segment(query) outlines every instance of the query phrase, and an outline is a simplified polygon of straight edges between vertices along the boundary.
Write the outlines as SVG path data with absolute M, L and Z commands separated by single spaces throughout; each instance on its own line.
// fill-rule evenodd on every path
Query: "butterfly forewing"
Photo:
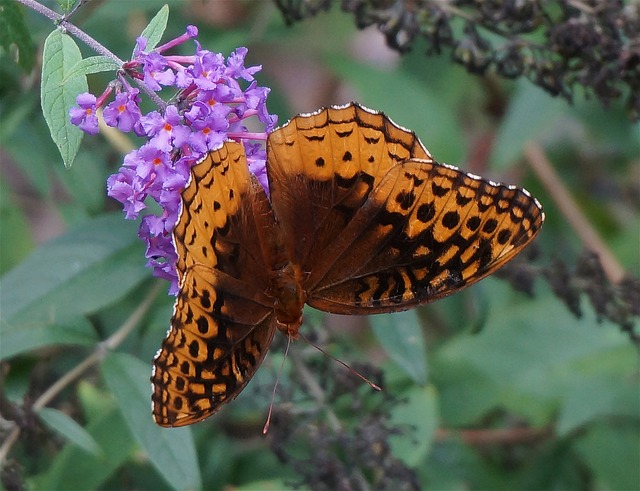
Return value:
M 337 313 L 361 313 L 390 312 L 402 310 L 446 296 L 487 276 L 508 261 L 533 239 L 541 227 L 543 216 L 538 204 L 524 190 L 494 183 L 467 174 L 457 169 L 430 161 L 408 160 L 389 171 L 369 196 L 366 204 L 357 211 L 343 232 L 327 250 L 327 255 L 333 258 L 331 267 L 309 293 L 309 304 L 319 309 Z
M 239 143 L 228 142 L 193 168 L 191 181 L 183 193 L 182 211 L 174 235 L 178 257 L 177 267 L 180 281 L 180 290 L 175 306 L 170 331 L 154 361 L 153 386 L 153 412 L 157 423 L 164 426 L 179 426 L 195 422 L 212 414 L 241 391 L 256 371 L 268 349 L 276 328 L 272 298 L 268 296 L 271 266 L 278 245 L 269 239 L 275 225 L 268 200 L 262 187 L 249 175 L 244 151 Z
M 280 223 L 291 259 L 305 270 L 316 273 L 328 247 L 342 231 L 351 217 L 365 202 L 375 183 L 381 179 L 392 166 L 411 157 L 429 159 L 429 154 L 413 133 L 398 127 L 382 114 L 373 112 L 355 104 L 330 108 L 308 115 L 300 115 L 269 135 L 267 146 L 268 152 L 268 168 L 272 205 Z

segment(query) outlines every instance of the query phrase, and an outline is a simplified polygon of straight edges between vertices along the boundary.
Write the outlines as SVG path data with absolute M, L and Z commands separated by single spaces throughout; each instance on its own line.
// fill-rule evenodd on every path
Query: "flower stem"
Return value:
M 120 67 L 125 63 L 117 56 L 103 45 L 76 26 L 67 20 L 65 16 L 57 13 L 34 0 L 16 0 L 19 2 L 46 17 L 50 19 L 56 24 L 60 26 L 66 31 L 84 43 L 94 51 L 99 54 L 109 58 L 116 62 Z M 166 104 L 155 92 L 150 89 L 142 82 L 135 80 L 138 85 L 153 102 L 160 108 L 164 109 Z
M 619 283 L 625 275 L 624 269 L 598 233 L 588 221 L 554 169 L 540 144 L 533 142 L 527 142 L 524 147 L 524 153 L 530 165 L 549 193 L 559 209 L 586 247 L 597 254 L 607 277 L 614 284 Z
M 97 345 L 94 351 L 71 370 L 65 374 L 52 385 L 34 401 L 31 409 L 36 412 L 44 407 L 52 400 L 65 388 L 92 366 L 100 362 L 109 350 L 115 349 L 130 334 L 150 308 L 163 286 L 164 282 L 157 282 L 140 305 L 136 308 L 125 322 L 108 338 Z M 18 439 L 21 430 L 20 427 L 15 427 L 0 447 L 0 469 L 4 466 L 8 454 L 12 446 Z

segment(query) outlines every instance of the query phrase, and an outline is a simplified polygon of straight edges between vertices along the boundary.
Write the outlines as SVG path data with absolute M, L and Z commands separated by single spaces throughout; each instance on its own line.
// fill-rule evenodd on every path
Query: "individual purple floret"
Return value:
M 131 88 L 128 90 L 117 94 L 114 100 L 106 106 L 103 112 L 103 117 L 106 124 L 112 127 L 116 127 L 122 131 L 127 133 L 132 131 L 135 124 L 141 119 L 141 112 L 139 106 L 140 98 L 138 89 Z
M 98 133 L 98 120 L 96 114 L 96 98 L 94 95 L 85 92 L 77 96 L 76 101 L 78 107 L 72 107 L 69 113 L 71 123 L 77 126 L 86 133 L 94 135 Z

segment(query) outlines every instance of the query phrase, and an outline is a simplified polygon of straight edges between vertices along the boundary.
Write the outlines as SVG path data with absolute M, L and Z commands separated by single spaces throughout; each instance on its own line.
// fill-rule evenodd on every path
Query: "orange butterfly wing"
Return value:
M 414 134 L 406 130 L 401 131 L 383 115 L 363 108 L 355 103 L 347 106 L 324 109 L 312 114 L 298 116 L 269 135 L 267 143 L 268 167 L 272 206 L 282 229 L 287 249 L 292 260 L 312 276 L 305 284 L 313 286 L 315 277 L 322 273 L 322 265 L 333 258 L 326 256 L 326 249 L 342 231 L 355 213 L 362 207 L 375 184 L 395 165 L 411 157 L 429 159 L 431 157 Z
M 268 296 L 270 265 L 278 245 L 268 240 L 256 240 L 256 236 L 270 238 L 275 225 L 269 202 L 261 186 L 249 173 L 242 144 L 227 142 L 222 148 L 211 153 L 192 169 L 192 177 L 182 196 L 182 211 L 174 232 L 178 260 L 177 265 L 180 289 L 168 335 L 154 361 L 152 402 L 154 418 L 161 426 L 180 426 L 196 422 L 216 412 L 222 404 L 231 400 L 244 388 L 261 363 L 270 345 L 276 329 L 272 298 Z
M 283 229 L 290 255 L 301 264 L 306 275 L 304 285 L 310 306 L 333 313 L 362 314 L 399 311 L 443 297 L 475 282 L 499 268 L 521 250 L 539 232 L 543 219 L 541 207 L 526 191 L 490 182 L 433 161 L 413 133 L 394 124 L 385 116 L 352 104 L 297 117 L 269 136 L 269 172 L 273 209 Z

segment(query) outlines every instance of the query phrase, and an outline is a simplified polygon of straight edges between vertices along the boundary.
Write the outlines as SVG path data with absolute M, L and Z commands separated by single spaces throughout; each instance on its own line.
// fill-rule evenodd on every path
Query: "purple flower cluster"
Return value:
M 161 215 L 149 214 L 142 217 L 138 235 L 147 243 L 146 258 L 155 275 L 171 281 L 170 293 L 177 293 L 176 253 L 171 235 L 180 211 L 180 195 L 188 181 L 190 168 L 208 152 L 220 147 L 224 141 L 232 139 L 242 141 L 245 147 L 250 169 L 267 190 L 264 142 L 278 120 L 265 109 L 269 88 L 258 86 L 253 76 L 261 67 L 244 67 L 247 48 L 238 48 L 226 59 L 220 54 L 203 49 L 197 41 L 195 56 L 163 55 L 164 51 L 197 36 L 197 28 L 189 26 L 185 34 L 153 50 L 146 51 L 147 39 L 140 37 L 137 41 L 133 60 L 126 62 L 116 78 L 98 98 L 86 92 L 76 97 L 78 106 L 70 110 L 70 121 L 91 135 L 98 132 L 97 110 L 115 90 L 115 98 L 102 109 L 105 123 L 124 132 L 132 132 L 147 139 L 142 146 L 126 155 L 119 172 L 110 176 L 107 182 L 107 194 L 122 203 L 127 219 L 136 219 L 141 211 L 147 208 L 147 199 L 151 198 L 161 205 Z M 140 92 L 129 84 L 127 76 L 136 79 L 155 92 L 167 88 L 178 88 L 178 93 L 162 111 L 154 111 L 143 115 L 140 109 Z M 254 115 L 264 127 L 264 132 L 249 132 L 244 121 Z

